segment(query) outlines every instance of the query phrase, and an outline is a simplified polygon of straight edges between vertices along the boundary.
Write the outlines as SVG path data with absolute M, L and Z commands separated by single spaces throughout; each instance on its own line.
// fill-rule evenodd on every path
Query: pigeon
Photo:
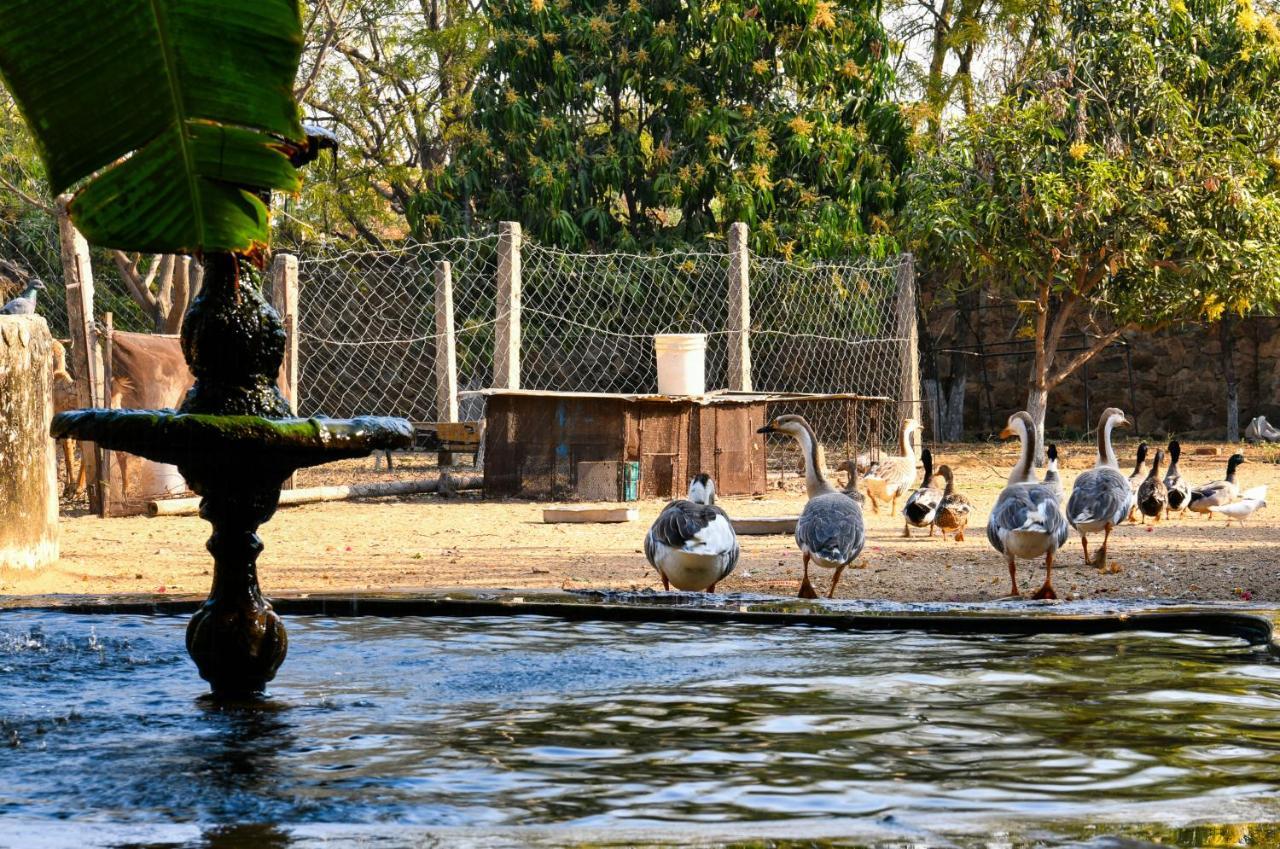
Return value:
M 9 301 L 0 308 L 0 315 L 33 315 L 36 311 L 36 304 L 38 292 L 46 289 L 45 284 L 37 277 L 31 277 L 21 295 Z
M 1267 488 L 1266 484 L 1252 488 L 1242 493 L 1240 500 L 1220 506 L 1216 505 L 1209 508 L 1210 512 L 1219 514 L 1226 518 L 1228 526 L 1232 521 L 1237 521 L 1243 526 L 1245 520 L 1251 516 L 1256 510 L 1267 506 L 1265 499 Z

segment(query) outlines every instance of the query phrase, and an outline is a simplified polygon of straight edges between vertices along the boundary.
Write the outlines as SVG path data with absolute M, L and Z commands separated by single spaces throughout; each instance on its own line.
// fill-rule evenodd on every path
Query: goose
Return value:
M 906 502 L 903 513 L 905 520 L 903 536 L 907 538 L 911 536 L 910 530 L 912 526 L 919 528 L 929 527 L 929 536 L 933 535 L 935 518 L 942 501 L 944 493 L 934 485 L 933 462 L 931 451 L 926 448 L 922 453 L 923 473 L 922 486 L 911 493 Z
M 799 594 L 800 598 L 817 598 L 808 574 L 810 560 L 834 572 L 827 597 L 832 598 L 843 570 L 859 556 L 865 544 L 865 528 L 861 509 L 857 502 L 831 485 L 824 475 L 820 448 L 808 422 L 799 415 L 783 415 L 775 418 L 757 431 L 761 433 L 787 433 L 797 442 L 805 458 L 805 471 L 808 500 L 797 523 L 795 540 L 802 553 L 804 572 Z
M 943 497 L 935 518 L 935 523 L 941 531 L 944 538 L 948 532 L 953 533 L 955 542 L 964 542 L 964 533 L 972 507 L 970 500 L 964 495 L 955 491 L 953 472 L 949 466 L 944 464 L 938 468 L 938 474 L 946 481 Z
M 1210 512 L 1225 516 L 1227 527 L 1233 521 L 1238 521 L 1243 528 L 1246 519 L 1250 517 L 1256 510 L 1267 506 L 1265 499 L 1267 486 L 1263 485 L 1251 489 L 1241 494 L 1240 500 L 1225 505 L 1209 507 Z
M 1143 516 L 1159 521 L 1162 512 L 1167 511 L 1168 499 L 1168 489 L 1158 473 L 1165 453 L 1161 450 L 1157 450 L 1149 474 L 1140 485 L 1137 492 L 1137 507 Z
M 1149 449 L 1148 445 L 1145 441 L 1140 443 L 1137 450 L 1135 467 L 1133 472 L 1128 479 L 1131 495 L 1129 505 L 1128 520 L 1131 524 L 1136 522 L 1138 513 L 1137 500 L 1137 491 L 1145 477 L 1142 472 Z
M 1033 471 L 1033 454 L 1036 441 L 1036 427 L 1030 415 L 1024 411 L 1012 415 L 1000 436 L 1004 439 L 1016 436 L 1021 440 L 1021 454 L 988 518 L 987 537 L 991 545 L 1006 558 L 1011 582 L 1011 596 L 1020 597 L 1016 573 L 1016 560 L 1045 557 L 1046 574 L 1044 583 L 1033 597 L 1037 599 L 1057 599 L 1051 581 L 1053 560 L 1056 552 L 1067 540 L 1069 529 L 1052 486 L 1036 480 Z
M 1048 459 L 1047 468 L 1042 482 L 1052 489 L 1060 504 L 1065 498 L 1065 493 L 1061 479 L 1058 464 L 1058 452 L 1055 444 L 1049 444 L 1046 451 Z
M 858 469 L 859 460 L 844 460 L 837 467 L 836 472 L 844 471 L 848 476 L 848 480 L 841 491 L 860 505 L 864 504 L 865 496 L 858 488 Z
M 674 500 L 663 509 L 646 535 L 644 547 L 646 557 L 662 578 L 664 590 L 669 590 L 673 585 L 680 590 L 714 592 L 716 585 L 733 571 L 739 557 L 739 545 L 732 524 L 724 510 L 715 505 L 715 486 L 709 475 L 699 474 L 690 483 L 687 499 Z
M 1099 422 L 1097 440 L 1097 459 L 1094 467 L 1076 478 L 1067 506 L 1067 516 L 1070 523 L 1081 535 L 1086 564 L 1102 569 L 1108 569 L 1106 554 L 1110 533 L 1128 516 L 1131 499 L 1134 495 L 1127 480 L 1119 470 L 1111 439 L 1112 428 L 1131 424 L 1119 408 L 1106 408 Z M 1104 541 L 1093 559 L 1089 558 L 1087 533 L 1104 532 Z M 1118 566 L 1112 566 L 1110 571 L 1119 571 Z
M 1191 489 L 1189 482 L 1181 476 L 1178 465 L 1181 451 L 1180 442 L 1173 439 L 1168 445 L 1168 450 L 1170 462 L 1164 481 L 1167 492 L 1166 520 L 1170 511 L 1177 511 L 1184 515 L 1190 501 Z
M 40 278 L 32 276 L 28 281 L 22 293 L 0 307 L 0 315 L 35 315 L 37 302 L 38 292 L 45 290 L 46 286 Z
M 878 501 L 891 501 L 890 512 L 895 514 L 897 500 L 904 493 L 910 490 L 915 478 L 916 457 L 912 441 L 912 435 L 919 430 L 919 423 L 914 419 L 909 418 L 903 421 L 900 431 L 900 455 L 885 457 L 868 469 L 863 479 L 864 487 L 871 502 L 873 511 L 879 511 Z
M 1187 507 L 1194 512 L 1201 513 L 1212 519 L 1211 507 L 1227 505 L 1239 497 L 1239 487 L 1235 480 L 1238 467 L 1247 461 L 1241 453 L 1235 453 L 1228 460 L 1226 479 L 1215 481 L 1192 489 Z

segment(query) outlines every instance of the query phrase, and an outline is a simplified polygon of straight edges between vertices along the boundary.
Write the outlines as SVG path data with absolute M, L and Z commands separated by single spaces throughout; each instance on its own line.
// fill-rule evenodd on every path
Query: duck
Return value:
M 803 577 L 798 595 L 802 598 L 817 598 L 809 577 L 809 566 L 811 561 L 822 567 L 834 570 L 827 598 L 833 598 L 843 570 L 861 554 L 866 542 L 865 527 L 861 507 L 853 498 L 835 488 L 824 476 L 821 449 L 808 422 L 802 416 L 789 414 L 776 417 L 756 432 L 763 433 L 786 433 L 797 442 L 805 459 L 805 474 L 808 499 L 797 522 L 795 540 L 803 558 Z
M 1243 527 L 1246 519 L 1250 517 L 1256 510 L 1267 506 L 1265 499 L 1267 487 L 1263 485 L 1251 489 L 1241 494 L 1240 500 L 1225 505 L 1209 507 L 1210 512 L 1225 516 L 1227 527 L 1233 521 L 1237 522 Z
M 1049 444 L 1046 450 L 1048 461 L 1046 471 L 1042 481 L 1053 490 L 1060 503 L 1065 499 L 1065 493 L 1060 474 L 1058 463 L 1058 452 L 1056 444 Z
M 879 512 L 879 501 L 890 501 L 890 512 L 895 513 L 898 498 L 910 490 L 915 478 L 916 457 L 912 441 L 912 435 L 919 430 L 919 424 L 913 417 L 903 420 L 900 430 L 900 448 L 901 454 L 882 458 L 868 469 L 863 478 L 863 484 L 872 506 L 873 511 Z
M 1033 470 L 1033 455 L 1036 442 L 1036 428 L 1033 418 L 1024 410 L 1011 416 L 1000 435 L 1003 440 L 1016 436 L 1021 440 L 1020 459 L 1013 469 L 988 518 L 987 537 L 991 545 L 1006 558 L 1011 582 L 1011 597 L 1020 597 L 1016 571 L 1018 559 L 1045 558 L 1045 581 L 1032 598 L 1057 599 L 1052 584 L 1052 566 L 1056 552 L 1067 541 L 1069 530 L 1053 488 L 1035 478 Z
M 1199 487 L 1193 487 L 1187 505 L 1191 511 L 1204 514 L 1208 518 L 1212 518 L 1211 507 L 1227 505 L 1239 497 L 1239 488 L 1236 482 L 1236 473 L 1239 466 L 1247 461 L 1242 453 L 1235 453 L 1228 460 L 1226 479 L 1214 481 Z
M 1131 495 L 1129 506 L 1128 519 L 1129 523 L 1136 523 L 1138 514 L 1137 497 L 1137 491 L 1145 477 L 1142 472 L 1149 449 L 1148 444 L 1144 441 L 1139 444 L 1137 451 L 1135 467 L 1133 472 L 1128 479 Z
M 1184 515 L 1190 501 L 1191 487 L 1188 481 L 1181 476 L 1178 466 L 1181 452 L 1180 442 L 1176 439 L 1170 441 L 1167 446 L 1170 462 L 1164 481 L 1167 493 L 1167 498 L 1165 516 L 1166 520 L 1171 511 L 1176 511 Z
M 972 507 L 971 501 L 964 495 L 955 491 L 954 476 L 951 468 L 945 464 L 939 467 L 937 473 L 945 482 L 943 497 L 934 521 L 945 539 L 947 533 L 953 533 L 954 542 L 964 542 L 964 533 Z
M 846 459 L 839 464 L 836 469 L 837 473 L 843 471 L 848 475 L 847 482 L 841 491 L 860 505 L 864 504 L 865 496 L 858 487 L 859 461 Z
M 704 473 L 694 477 L 690 483 L 687 499 L 674 500 L 665 506 L 646 535 L 644 549 L 647 560 L 659 573 L 666 591 L 673 586 L 680 590 L 714 593 L 717 584 L 733 572 L 739 558 L 740 549 L 733 525 L 724 510 L 715 505 L 715 485 L 711 477 Z
M 931 451 L 927 448 L 922 451 L 923 474 L 922 486 L 911 493 L 904 507 L 903 513 L 905 520 L 903 536 L 910 539 L 910 527 L 924 528 L 929 527 L 929 536 L 933 536 L 935 517 L 944 495 L 943 491 L 934 485 L 933 462 Z
M 1149 517 L 1157 521 L 1167 509 L 1168 501 L 1168 490 L 1159 473 L 1164 454 L 1164 450 L 1156 450 L 1151 469 L 1148 475 L 1139 486 L 1137 493 L 1137 507 L 1144 518 Z
M 1110 534 L 1114 528 L 1122 523 L 1129 513 L 1130 501 L 1134 496 L 1128 481 L 1119 470 L 1111 438 L 1113 428 L 1131 425 L 1122 410 L 1112 407 L 1105 409 L 1099 421 L 1097 440 L 1097 459 L 1094 467 L 1076 478 L 1068 501 L 1066 514 L 1069 522 L 1080 534 L 1086 563 L 1102 570 L 1119 571 L 1118 566 L 1108 564 L 1106 553 Z M 1102 544 L 1093 559 L 1089 556 L 1087 534 L 1099 532 L 1105 533 Z

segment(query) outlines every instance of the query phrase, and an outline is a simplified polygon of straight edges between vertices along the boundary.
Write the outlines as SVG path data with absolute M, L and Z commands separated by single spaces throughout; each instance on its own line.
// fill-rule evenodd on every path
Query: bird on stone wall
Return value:
M 0 309 L 0 315 L 35 315 L 38 292 L 46 289 L 45 284 L 37 277 L 32 276 L 28 281 L 22 293 L 5 304 Z

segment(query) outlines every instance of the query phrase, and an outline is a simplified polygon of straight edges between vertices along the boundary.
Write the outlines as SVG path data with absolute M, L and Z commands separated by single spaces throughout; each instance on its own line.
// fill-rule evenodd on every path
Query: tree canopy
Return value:
M 472 123 L 453 163 L 442 168 L 410 207 L 412 221 L 424 235 L 440 234 L 478 220 L 518 219 L 539 239 L 567 247 L 633 247 L 697 241 L 740 219 L 750 224 L 754 248 L 763 251 L 827 256 L 891 250 L 890 219 L 899 202 L 898 175 L 907 157 L 907 131 L 898 106 L 886 100 L 892 80 L 889 39 L 870 0 L 729 0 L 702 2 L 599 0 L 492 0 L 487 6 L 493 32 L 491 49 L 475 88 Z
M 955 125 L 948 136 L 917 163 L 903 220 L 925 262 L 960 270 L 951 278 L 1023 304 L 1038 348 L 1029 386 L 1029 407 L 1042 416 L 1047 393 L 1127 329 L 1201 318 L 1216 319 L 1228 308 L 1242 313 L 1255 304 L 1274 304 L 1280 291 L 1280 22 L 1236 0 L 1142 1 L 1072 0 L 1044 24 L 1028 56 L 1027 74 L 1011 93 Z M 1060 363 L 1056 353 L 1064 332 L 1079 321 L 1094 335 L 1089 348 Z

